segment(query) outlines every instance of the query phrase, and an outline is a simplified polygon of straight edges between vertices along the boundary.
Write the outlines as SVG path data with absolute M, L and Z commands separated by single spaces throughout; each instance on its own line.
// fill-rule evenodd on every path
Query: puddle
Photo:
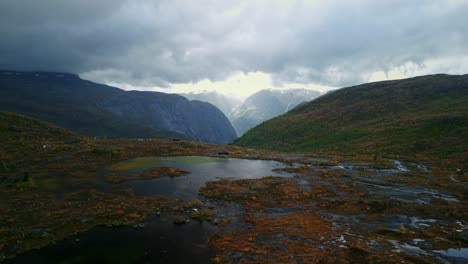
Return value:
M 102 227 L 96 227 L 91 230 L 39 250 L 34 250 L 13 259 L 10 263 L 208 263 L 212 255 L 207 242 L 210 235 L 215 231 L 215 227 L 207 223 L 191 222 L 184 225 L 174 225 L 171 217 L 161 217 L 145 223 L 145 228 L 126 227 L 113 229 Z

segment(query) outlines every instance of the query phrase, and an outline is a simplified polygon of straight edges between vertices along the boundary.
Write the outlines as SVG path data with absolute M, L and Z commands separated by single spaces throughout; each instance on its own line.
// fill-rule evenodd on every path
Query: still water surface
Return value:
M 117 228 L 96 227 L 88 231 L 39 250 L 34 250 L 13 259 L 11 263 L 210 263 L 212 253 L 208 245 L 208 240 L 211 235 L 218 230 L 217 227 L 205 222 L 201 223 L 193 221 L 183 225 L 174 225 L 172 217 L 164 216 L 158 217 L 150 217 L 142 228 L 127 227 Z M 242 179 L 259 178 L 265 176 L 290 176 L 291 174 L 280 172 L 272 172 L 273 169 L 288 167 L 276 161 L 202 157 L 191 156 L 189 157 L 144 157 L 121 162 L 104 169 L 102 173 L 137 173 L 149 168 L 164 166 L 177 168 L 190 171 L 189 175 L 173 178 L 167 177 L 151 180 L 136 180 L 122 183 L 122 186 L 132 188 L 136 195 L 167 195 L 187 201 L 198 198 L 198 190 L 208 181 L 223 178 Z M 219 214 L 235 219 L 240 207 L 226 204 L 220 208 L 218 203 L 215 210 Z

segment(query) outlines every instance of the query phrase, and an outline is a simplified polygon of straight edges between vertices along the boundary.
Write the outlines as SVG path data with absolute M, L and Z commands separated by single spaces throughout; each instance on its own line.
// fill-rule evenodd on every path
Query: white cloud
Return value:
M 424 75 L 441 73 L 452 74 L 464 74 L 468 73 L 468 55 L 459 55 L 461 56 L 452 57 L 436 58 L 427 60 L 420 64 L 416 64 L 412 62 L 408 62 L 403 65 L 396 67 L 390 69 L 386 71 L 376 71 L 370 74 L 370 76 L 367 81 L 371 82 L 389 80 L 408 78 L 418 76 Z
M 125 76 L 125 73 L 122 73 L 124 78 L 114 77 L 113 73 L 103 73 L 99 72 L 95 73 L 101 76 L 109 76 L 104 80 L 107 84 L 127 90 L 148 90 L 169 93 L 185 93 L 207 91 L 215 91 L 226 94 L 230 94 L 242 98 L 244 98 L 262 89 L 282 89 L 301 88 L 314 90 L 324 92 L 336 87 L 325 86 L 311 83 L 307 84 L 299 83 L 275 83 L 272 76 L 270 74 L 262 72 L 255 72 L 245 73 L 239 72 L 232 75 L 222 81 L 213 81 L 206 79 L 194 83 L 174 84 L 168 84 L 165 88 L 158 86 L 146 86 L 130 85 L 124 82 Z M 93 79 L 93 73 L 89 73 L 81 77 L 88 79 Z
M 176 84 L 170 85 L 172 92 L 179 93 L 184 93 L 194 91 L 216 91 L 227 94 L 234 94 L 242 97 L 246 97 L 262 89 L 279 89 L 300 88 L 311 89 L 323 92 L 335 88 L 311 83 L 307 84 L 299 83 L 287 83 L 275 84 L 273 78 L 270 74 L 262 72 L 256 72 L 244 73 L 240 72 L 232 75 L 223 81 L 211 81 L 207 79 L 194 83 L 184 84 Z

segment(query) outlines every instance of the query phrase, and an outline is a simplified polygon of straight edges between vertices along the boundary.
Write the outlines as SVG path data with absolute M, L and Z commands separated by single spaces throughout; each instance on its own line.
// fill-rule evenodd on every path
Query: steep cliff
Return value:
M 66 73 L 38 72 L 22 72 L 3 70 L 0 74 L 0 110 L 20 113 L 65 127 L 90 136 L 125 137 L 188 137 L 197 140 L 216 143 L 229 143 L 236 138 L 235 132 L 228 120 L 221 111 L 211 105 L 201 106 L 199 102 L 191 102 L 181 96 L 169 94 L 150 92 L 128 91 L 80 79 L 78 75 Z

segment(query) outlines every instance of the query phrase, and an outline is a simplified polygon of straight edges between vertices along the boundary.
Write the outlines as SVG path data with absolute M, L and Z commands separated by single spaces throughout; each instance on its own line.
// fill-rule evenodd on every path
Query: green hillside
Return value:
M 55 126 L 51 124 L 14 113 L 0 111 L 0 135 L 2 146 L 0 149 L 0 172 L 14 171 L 19 166 L 24 167 L 28 167 L 36 165 L 42 162 L 50 155 L 68 153 L 81 150 L 92 144 L 92 140 L 86 137 L 66 129 Z
M 323 151 L 347 153 L 412 155 L 417 154 L 440 158 L 459 158 L 468 157 L 468 75 L 457 76 L 451 75 L 431 75 L 401 80 L 388 81 L 365 84 L 342 89 L 325 95 L 299 107 L 281 116 L 268 121 L 251 130 L 235 142 L 235 145 L 275 150 L 290 151 Z

